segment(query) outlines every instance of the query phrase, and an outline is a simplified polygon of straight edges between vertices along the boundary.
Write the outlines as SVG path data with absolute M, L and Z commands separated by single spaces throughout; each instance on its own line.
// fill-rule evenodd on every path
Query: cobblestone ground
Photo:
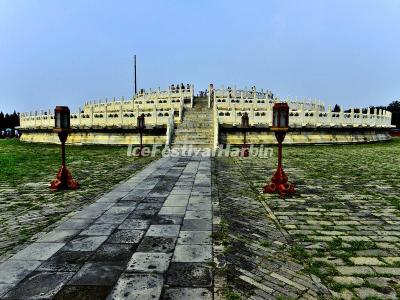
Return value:
M 222 245 L 223 253 L 217 262 L 216 279 L 220 278 L 221 282 L 217 293 L 221 298 L 234 299 L 296 299 L 300 298 L 309 299 L 326 296 L 327 292 L 326 288 L 310 277 L 304 269 L 304 265 L 291 256 L 291 240 L 289 235 L 276 224 L 276 219 L 262 202 L 259 195 L 245 178 L 248 174 L 242 172 L 240 165 L 244 162 L 240 159 L 224 158 L 218 158 L 215 164 L 215 179 L 217 184 L 221 223 L 218 229 L 216 228 L 214 232 L 215 239 Z M 225 278 L 225 287 L 223 283 Z
M 92 203 L 98 196 L 107 191 L 114 185 L 141 169 L 155 159 L 150 157 L 136 160 L 126 155 L 127 147 L 87 146 L 67 146 L 67 164 L 73 175 L 81 184 L 81 188 L 75 191 L 60 192 L 56 193 L 50 191 L 49 187 L 50 181 L 54 179 L 60 165 L 60 148 L 56 145 L 30 144 L 20 142 L 16 140 L 0 140 L 0 261 L 4 260 L 27 243 L 36 239 L 35 234 L 49 226 L 54 226 L 57 221 L 83 206 Z
M 36 241 L 0 265 L 0 299 L 7 299 L 178 299 L 212 299 L 212 236 L 211 167 L 210 158 L 192 157 L 162 158 L 152 163 L 135 176 L 120 184 L 95 202 L 76 213 L 53 230 L 43 235 Z
M 229 272 L 227 277 L 228 295 L 235 298 L 235 293 L 268 299 L 279 292 L 288 299 L 297 298 L 306 289 L 313 297 L 318 291 L 305 274 L 310 274 L 316 283 L 318 277 L 324 286 L 329 289 L 332 297 L 344 299 L 399 299 L 400 292 L 400 138 L 387 143 L 363 145 L 284 147 L 284 166 L 290 180 L 296 184 L 298 192 L 292 197 L 284 200 L 274 195 L 262 194 L 261 190 L 266 181 L 270 179 L 276 166 L 276 159 L 251 158 L 247 159 L 219 158 L 216 163 L 222 217 L 226 223 L 227 264 L 232 264 L 233 272 Z M 263 218 L 271 210 L 270 218 Z M 271 270 L 279 276 L 272 275 Z

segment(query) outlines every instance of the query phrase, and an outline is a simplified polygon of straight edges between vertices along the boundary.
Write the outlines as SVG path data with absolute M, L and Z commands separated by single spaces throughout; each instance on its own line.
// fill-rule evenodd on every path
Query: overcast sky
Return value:
M 172 83 L 194 83 L 197 90 L 206 88 L 208 84 L 243 87 L 255 85 L 259 88 L 269 89 L 279 96 L 318 98 L 329 104 L 338 103 L 346 107 L 355 106 L 384 105 L 400 98 L 400 1 L 396 0 L 275 0 L 244 1 L 200 0 L 138 1 L 60 0 L 0 0 L 0 110 L 8 112 L 15 110 L 23 112 L 51 108 L 57 105 L 68 105 L 74 111 L 85 101 L 133 95 L 133 54 L 138 54 L 138 88 L 165 88 Z

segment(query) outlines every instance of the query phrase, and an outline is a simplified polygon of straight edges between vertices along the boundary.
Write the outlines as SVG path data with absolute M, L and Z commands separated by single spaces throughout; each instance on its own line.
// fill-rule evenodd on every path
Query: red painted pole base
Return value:
M 51 182 L 51 190 L 55 191 L 71 189 L 73 190 L 79 188 L 79 185 L 80 186 L 78 182 L 72 178 L 72 176 L 70 172 L 66 167 L 62 166 L 59 171 L 57 175 L 56 179 Z
M 293 183 L 288 182 L 288 178 L 286 174 L 284 173 L 283 169 L 278 167 L 270 182 L 266 184 L 263 188 L 263 192 L 266 193 L 276 193 L 276 192 L 282 197 L 295 192 L 295 187 Z
M 249 149 L 247 144 L 243 144 L 241 147 L 239 154 L 240 157 L 249 157 Z

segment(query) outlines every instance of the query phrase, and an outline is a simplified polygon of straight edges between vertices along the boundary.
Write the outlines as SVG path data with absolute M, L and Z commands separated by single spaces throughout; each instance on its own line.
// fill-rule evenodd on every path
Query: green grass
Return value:
M 52 192 L 49 187 L 50 182 L 55 178 L 61 164 L 60 146 L 49 144 L 25 143 L 15 140 L 0 140 L 0 223 L 2 227 L 0 234 L 0 249 L 0 256 L 18 244 L 29 240 L 31 236 L 41 231 L 70 212 L 77 210 L 81 207 L 94 201 L 97 196 L 109 190 L 116 184 L 134 174 L 156 158 L 152 157 L 136 158 L 127 156 L 127 146 L 108 146 L 98 145 L 88 146 L 66 145 L 67 168 L 71 171 L 73 177 L 80 182 L 80 188 L 74 191 L 68 191 Z M 35 219 L 29 222 L 23 221 L 35 210 Z
M 12 140 L 4 140 L 0 141 L 0 180 L 14 186 L 27 182 L 37 182 L 49 178 L 54 178 L 61 164 L 61 154 L 60 145 L 32 143 L 24 143 L 14 139 Z M 110 163 L 114 160 L 124 163 L 134 160 L 126 156 L 127 146 L 112 146 L 90 145 L 80 146 L 66 145 L 66 154 L 67 166 L 77 179 L 83 179 L 88 170 L 95 168 L 99 164 Z

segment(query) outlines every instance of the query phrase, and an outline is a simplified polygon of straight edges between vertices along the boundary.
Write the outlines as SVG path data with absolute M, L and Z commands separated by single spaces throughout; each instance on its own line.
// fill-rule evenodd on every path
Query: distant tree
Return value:
M 11 114 L 6 113 L 5 116 L 3 112 L 0 112 L 0 129 L 10 128 L 14 129 L 15 127 L 20 125 L 19 117 L 19 113 L 18 113 L 15 111 Z
M 4 124 L 5 120 L 4 113 L 2 112 L 0 112 L 0 129 L 4 128 Z
M 393 101 L 387 106 L 387 110 L 391 112 L 392 112 L 392 125 L 394 125 L 397 127 L 395 128 L 400 128 L 400 101 Z

